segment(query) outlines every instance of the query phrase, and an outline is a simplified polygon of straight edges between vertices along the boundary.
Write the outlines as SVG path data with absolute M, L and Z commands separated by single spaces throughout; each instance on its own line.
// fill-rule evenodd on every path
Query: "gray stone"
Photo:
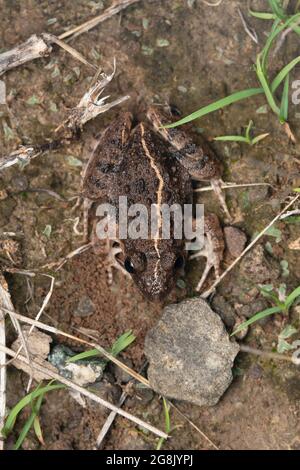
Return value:
M 226 326 L 228 329 L 232 330 L 235 324 L 236 320 L 236 315 L 234 310 L 230 303 L 226 301 L 226 299 L 222 296 L 218 294 L 213 298 L 212 302 L 212 306 L 215 312 L 219 315 Z
M 243 276 L 257 284 L 258 283 L 263 283 L 267 281 L 276 279 L 279 277 L 280 271 L 278 267 L 275 262 L 270 260 L 265 256 L 263 248 L 261 245 L 257 245 L 247 254 L 241 262 L 240 271 Z
M 245 247 L 247 240 L 247 238 L 244 232 L 236 227 L 229 226 L 224 228 L 224 232 L 226 244 L 228 250 L 231 255 L 236 258 L 242 253 Z
M 74 312 L 74 316 L 83 318 L 86 317 L 91 316 L 94 312 L 95 307 L 93 303 L 89 297 L 85 296 L 80 299 L 76 308 Z
M 234 359 L 239 351 L 239 347 L 235 342 L 231 342 L 220 317 L 213 311 L 205 301 L 199 298 L 193 298 L 180 303 L 167 306 L 164 310 L 162 317 L 155 327 L 148 333 L 145 342 L 145 353 L 149 361 L 148 376 L 151 387 L 157 392 L 167 397 L 187 401 L 202 406 L 211 406 L 216 404 L 232 381 L 232 367 Z

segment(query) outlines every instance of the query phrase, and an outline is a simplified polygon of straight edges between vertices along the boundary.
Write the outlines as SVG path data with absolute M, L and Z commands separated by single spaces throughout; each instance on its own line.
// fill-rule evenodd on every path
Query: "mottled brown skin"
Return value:
M 124 113 L 108 127 L 101 137 L 87 165 L 83 180 L 83 196 L 94 201 L 105 202 L 118 207 L 119 196 L 128 196 L 128 206 L 138 203 L 145 205 L 150 213 L 151 204 L 165 203 L 182 205 L 192 201 L 192 191 L 191 178 L 208 179 L 219 174 L 219 167 L 214 155 L 207 156 L 188 139 L 184 140 L 184 134 L 172 131 L 172 136 L 160 135 L 142 122 L 132 130 L 132 116 L 128 113 Z M 175 240 L 172 235 L 173 227 L 171 218 L 171 238 L 167 240 L 159 239 L 129 239 L 121 241 L 123 256 L 117 260 L 127 270 L 142 293 L 152 301 L 162 300 L 173 287 L 186 259 L 185 240 Z M 148 116 L 156 128 L 158 124 L 159 115 L 154 110 L 150 110 Z M 173 146 L 172 139 L 174 137 L 177 145 Z

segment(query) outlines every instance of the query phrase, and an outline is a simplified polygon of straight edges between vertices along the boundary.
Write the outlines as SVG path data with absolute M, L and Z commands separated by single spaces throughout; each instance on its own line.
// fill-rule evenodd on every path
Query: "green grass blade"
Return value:
M 255 145 L 256 144 L 270 135 L 269 133 L 263 133 L 265 134 L 261 134 L 257 136 L 251 140 L 251 145 Z
M 242 100 L 262 93 L 264 89 L 260 88 L 250 88 L 252 89 L 243 90 L 232 94 L 226 97 L 216 101 L 206 106 L 183 118 L 176 122 L 175 122 L 162 127 L 167 128 L 173 128 L 185 124 L 194 120 L 202 117 L 210 113 L 218 110 L 232 104 Z
M 171 431 L 170 417 L 168 404 L 165 398 L 163 398 L 163 405 L 165 417 L 165 430 L 166 434 L 169 434 Z M 160 450 L 161 449 L 164 442 L 165 442 L 165 438 L 160 438 L 157 445 L 156 450 Z
M 291 306 L 298 297 L 300 297 L 300 286 L 298 286 L 291 294 L 290 293 L 286 299 L 285 304 L 287 308 L 290 308 Z
M 111 353 L 113 356 L 117 356 L 120 352 L 127 348 L 131 343 L 135 341 L 136 337 L 132 334 L 132 330 L 129 330 L 118 338 L 116 342 L 114 344 L 111 349 Z
M 261 53 L 262 57 L 262 66 L 264 73 L 266 73 L 267 65 L 267 61 L 269 53 L 270 50 L 273 42 L 276 37 L 284 28 L 284 26 L 280 24 L 280 19 L 276 18 L 273 23 L 271 31 L 268 37 L 264 47 Z
M 41 427 L 39 417 L 40 416 L 36 415 L 34 420 L 33 425 L 34 430 L 37 438 L 41 444 L 42 445 L 44 446 L 45 444 Z
M 21 446 L 27 435 L 32 426 L 36 415 L 34 414 L 36 413 L 31 413 L 31 414 L 27 420 L 13 448 L 14 450 L 18 450 Z
M 272 92 L 274 93 L 279 86 L 286 77 L 290 72 L 300 61 L 300 56 L 299 56 L 294 59 L 288 64 L 280 71 L 272 82 L 270 87 Z
M 33 403 L 33 407 L 32 412 L 25 424 L 14 446 L 14 450 L 18 450 L 20 448 L 24 441 L 29 431 L 34 424 L 40 410 L 44 396 L 46 392 L 45 392 L 39 396 L 36 401 L 36 403 Z
M 273 95 L 270 88 L 262 67 L 260 53 L 257 57 L 256 66 L 256 70 L 257 76 L 261 84 L 266 96 L 269 105 L 273 111 L 273 112 L 279 116 L 280 112 L 280 110 L 276 103 Z
M 81 353 L 75 355 L 70 358 L 65 362 L 69 363 L 72 363 L 77 361 L 86 359 L 97 356 L 101 355 L 101 352 L 97 349 L 90 349 L 92 350 L 85 351 Z
M 117 356 L 120 352 L 127 348 L 136 338 L 132 333 L 131 329 L 130 331 L 125 332 L 124 334 L 119 337 L 113 345 L 110 352 L 113 356 Z M 67 360 L 68 363 L 70 363 L 85 359 L 96 356 L 101 355 L 102 355 L 100 351 L 97 349 L 90 349 L 92 350 L 85 351 L 76 355 L 75 355 Z
M 37 389 L 27 395 L 16 404 L 9 414 L 7 418 L 4 426 L 1 431 L 2 435 L 6 438 L 13 428 L 16 419 L 18 415 L 22 410 L 26 406 L 30 404 L 33 400 L 46 393 L 50 391 L 65 388 L 65 386 L 61 384 L 56 384 L 52 385 L 48 385 Z
M 272 28 L 265 45 L 262 51 L 262 68 L 265 74 L 266 74 L 267 67 L 267 63 L 269 52 L 273 42 L 278 35 L 279 34 L 285 29 L 289 27 L 290 27 L 295 30 L 299 27 L 298 26 L 294 24 L 300 20 L 300 13 L 298 13 L 290 17 L 283 23 L 281 23 L 281 20 L 277 18 L 274 22 Z
M 253 126 L 253 122 L 254 121 L 250 120 L 247 127 L 245 132 L 245 136 L 248 142 L 252 141 L 251 140 L 251 138 L 250 133 Z
M 166 434 L 169 434 L 171 430 L 170 419 L 169 408 L 167 402 L 165 398 L 163 398 L 163 402 L 165 417 L 165 430 Z
M 277 17 L 281 19 L 286 19 L 286 17 L 287 17 L 284 9 L 281 3 L 281 0 L 269 0 L 269 4 L 273 12 L 276 16 Z
M 244 322 L 240 325 L 238 327 L 231 335 L 232 336 L 236 334 L 248 326 L 259 320 L 264 318 L 270 315 L 283 312 L 282 311 L 281 307 L 275 306 L 277 307 L 272 307 L 264 310 L 258 313 L 248 320 Z
M 215 141 L 224 141 L 241 142 L 248 143 L 248 139 L 246 137 L 237 135 L 230 135 L 226 136 L 219 136 L 214 138 Z
M 264 12 L 260 12 L 254 11 L 250 9 L 248 10 L 250 15 L 257 18 L 267 20 L 275 19 L 276 17 L 277 16 L 273 13 Z
M 285 78 L 283 92 L 281 101 L 280 112 L 280 122 L 282 123 L 287 122 L 288 118 L 289 98 L 289 73 Z

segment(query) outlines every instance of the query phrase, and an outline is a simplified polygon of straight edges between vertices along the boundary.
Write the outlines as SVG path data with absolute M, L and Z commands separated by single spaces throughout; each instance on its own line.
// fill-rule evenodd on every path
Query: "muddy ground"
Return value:
M 120 356 L 137 370 L 143 365 L 143 338 L 160 317 L 162 307 L 145 301 L 130 280 L 115 272 L 112 286 L 108 285 L 105 254 L 89 251 L 72 259 L 56 273 L 42 266 L 60 259 L 83 243 L 82 235 L 73 229 L 77 217 L 81 218 L 77 230 L 82 233 L 82 207 L 73 209 L 80 187 L 81 171 L 88 155 L 88 141 L 112 120 L 119 110 L 115 108 L 87 125 L 78 141 L 58 152 L 46 153 L 23 168 L 15 166 L 2 172 L 0 178 L 1 199 L 0 204 L 0 228 L 2 232 L 14 232 L 21 245 L 20 258 L 15 260 L 16 266 L 54 274 L 56 279 L 53 295 L 42 320 L 71 333 L 77 333 L 76 328 L 83 327 L 95 330 L 102 345 L 108 348 L 123 331 L 132 330 L 138 339 Z M 117 61 L 117 73 L 108 90 L 113 98 L 128 93 L 132 98 L 123 105 L 141 120 L 149 103 L 175 104 L 185 115 L 218 98 L 235 91 L 257 86 L 253 65 L 271 23 L 251 18 L 247 19 L 258 35 L 259 45 L 255 44 L 246 33 L 238 13 L 239 6 L 246 16 L 245 1 L 225 0 L 219 6 L 213 7 L 200 0 L 146 0 L 133 6 L 70 43 L 92 63 L 110 72 L 114 56 Z M 269 132 L 270 136 L 254 147 L 235 143 L 211 143 L 224 165 L 224 180 L 239 183 L 264 182 L 273 186 L 250 189 L 230 190 L 226 194 L 234 225 L 244 230 L 249 240 L 267 225 L 280 210 L 292 188 L 299 186 L 299 143 L 292 144 L 274 115 L 267 107 L 263 96 L 258 96 L 215 113 L 193 123 L 190 129 L 196 142 L 201 132 L 209 140 L 218 135 L 237 134 L 253 119 L 256 133 Z M 176 405 L 221 449 L 300 449 L 300 389 L 299 368 L 289 363 L 240 354 L 234 368 L 234 382 L 216 407 L 202 408 L 182 403 Z M 22 143 L 42 142 L 54 135 L 54 130 L 87 89 L 92 78 L 91 71 L 64 51 L 55 48 L 50 57 L 38 60 L 6 73 L 2 78 L 6 82 L 8 107 L 0 107 L 0 131 L 1 155 L 5 155 Z M 47 31 L 58 34 L 99 14 L 109 1 L 68 1 L 0 0 L 0 49 L 4 51 L 25 40 L 32 34 Z M 46 446 L 41 447 L 32 432 L 23 444 L 24 449 L 91 449 L 108 413 L 91 402 L 83 409 L 64 390 L 47 395 L 40 417 Z M 267 248 L 270 270 L 264 281 L 276 287 L 284 283 L 289 291 L 298 286 L 300 275 L 299 251 L 287 248 L 290 242 L 299 238 L 299 224 L 279 222 L 276 226 L 281 236 L 265 236 L 260 244 Z M 239 313 L 243 307 L 261 299 L 254 276 L 244 279 L 238 266 L 219 286 L 215 301 L 223 311 Z M 29 284 L 24 276 L 10 273 L 7 277 L 16 309 L 30 317 L 36 314 L 49 288 L 49 280 L 39 275 Z M 155 437 L 118 417 L 104 443 L 104 449 L 154 449 L 158 443 Z M 157 395 L 133 388 L 124 409 L 164 429 L 163 403 Z M 167 449 L 211 449 L 210 444 L 172 409 L 171 414 L 172 437 L 163 446 Z M 244 342 L 260 349 L 275 350 L 282 323 L 281 318 L 273 318 L 266 322 L 254 325 Z M 184 279 L 165 302 L 177 301 L 192 295 L 203 266 L 202 260 L 190 262 Z M 300 52 L 298 36 L 290 34 L 272 61 L 272 68 L 275 72 Z M 25 394 L 26 376 L 10 366 L 8 381 L 8 407 L 12 406 Z M 104 384 L 95 386 L 101 394 L 114 402 L 122 390 L 116 379 L 116 368 L 109 366 Z M 200 199 L 226 223 L 217 201 L 210 192 Z M 290 105 L 290 125 L 300 142 L 298 106 Z M 87 297 L 93 303 L 93 313 L 87 317 L 78 316 L 78 303 Z M 285 321 L 299 328 L 299 308 L 295 307 Z M 11 447 L 26 417 L 24 413 L 6 446 Z M 252 1 L 253 9 L 266 10 L 267 1 Z M 232 260 L 227 252 L 223 265 L 224 270 Z M 293 73 L 293 79 L 299 79 L 299 69 Z M 14 336 L 9 329 L 9 341 Z M 43 190 L 52 190 L 57 196 Z

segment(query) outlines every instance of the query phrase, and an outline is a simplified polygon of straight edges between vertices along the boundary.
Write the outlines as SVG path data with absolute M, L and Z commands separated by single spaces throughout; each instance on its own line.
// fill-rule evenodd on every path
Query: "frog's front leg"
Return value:
M 113 268 L 119 270 L 126 276 L 131 278 L 130 274 L 126 270 L 122 261 L 123 249 L 121 241 L 116 238 L 111 239 L 107 237 L 103 241 L 103 238 L 99 239 L 97 233 L 97 228 L 96 230 L 97 222 L 94 220 L 91 240 L 93 248 L 95 254 L 103 254 L 105 251 L 106 259 L 106 267 L 108 284 L 111 285 L 113 281 Z M 109 221 L 108 215 L 101 222 L 108 227 Z M 105 248 L 103 243 L 105 240 Z
M 200 145 L 196 146 L 190 137 L 180 128 L 175 128 L 167 129 L 160 126 L 168 124 L 172 118 L 171 111 L 169 116 L 158 111 L 152 107 L 148 110 L 147 117 L 152 123 L 156 131 L 166 140 L 170 143 L 175 150 L 174 155 L 187 170 L 193 179 L 199 181 L 210 181 L 212 187 L 217 196 L 224 211 L 228 218 L 231 219 L 221 188 L 222 181 L 221 178 L 221 166 L 219 161 L 216 156 L 203 139 Z
M 216 215 L 212 214 L 205 215 L 204 224 L 204 244 L 203 248 L 190 257 L 189 259 L 194 259 L 200 257 L 206 257 L 206 265 L 196 289 L 199 293 L 211 269 L 214 268 L 216 277 L 217 279 L 220 275 L 220 264 L 223 258 L 224 248 L 224 242 L 223 233 L 218 219 Z

